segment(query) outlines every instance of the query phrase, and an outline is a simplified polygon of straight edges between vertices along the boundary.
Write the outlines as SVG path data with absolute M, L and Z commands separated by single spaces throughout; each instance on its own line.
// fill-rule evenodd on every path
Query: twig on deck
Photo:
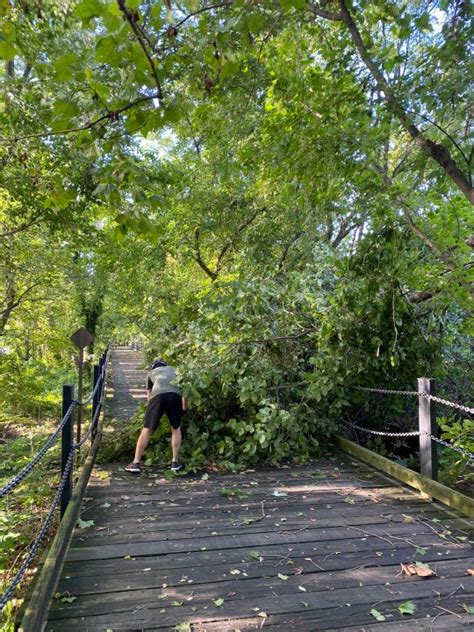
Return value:
M 350 526 L 347 528 L 350 529 L 356 530 L 362 533 L 366 536 L 369 536 L 377 538 L 386 542 L 393 546 L 393 542 L 392 542 L 387 538 L 377 535 L 379 534 L 374 534 L 365 530 L 356 527 Z M 390 537 L 395 537 L 388 534 L 386 534 Z
M 424 520 L 422 516 L 417 516 L 417 520 L 424 526 L 426 526 L 429 528 L 441 538 L 441 539 L 446 540 L 447 540 L 449 536 L 451 543 L 458 545 L 460 544 L 459 542 L 454 536 L 450 535 L 442 535 L 433 525 L 429 524 L 428 518 Z
M 451 597 L 455 595 L 459 590 L 463 590 L 464 591 L 465 589 L 462 583 L 459 586 L 450 593 L 449 594 L 439 598 L 441 599 L 439 600 L 443 600 Z
M 326 570 L 323 567 L 316 563 L 310 558 L 305 558 L 305 560 L 309 561 L 316 567 L 320 570 L 324 572 Z
M 275 567 L 277 566 L 288 559 L 292 553 L 292 551 L 290 551 L 287 555 L 283 557 L 274 565 Z
M 458 614 L 448 609 L 438 605 L 435 606 L 435 608 L 439 609 L 455 616 L 461 619 L 463 618 Z M 440 616 L 439 614 L 438 616 Z
M 422 546 L 415 543 L 411 540 L 401 537 L 395 536 L 392 534 L 387 534 L 389 533 L 385 534 L 389 537 L 394 539 L 403 541 L 412 546 L 416 548 L 420 548 Z

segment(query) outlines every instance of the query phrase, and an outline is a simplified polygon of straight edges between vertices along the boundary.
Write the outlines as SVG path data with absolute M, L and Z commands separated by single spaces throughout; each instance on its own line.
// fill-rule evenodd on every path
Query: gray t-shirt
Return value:
M 176 372 L 173 366 L 161 366 L 154 369 L 148 374 L 147 385 L 148 389 L 151 389 L 150 399 L 157 395 L 167 393 L 175 393 L 180 395 L 181 393 L 178 383 Z

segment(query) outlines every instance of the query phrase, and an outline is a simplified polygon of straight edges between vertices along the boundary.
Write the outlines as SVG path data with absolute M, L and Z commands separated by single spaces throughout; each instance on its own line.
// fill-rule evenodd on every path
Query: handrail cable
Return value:
M 14 578 L 0 600 L 0 610 L 2 610 L 13 595 L 16 588 L 23 578 L 46 534 L 53 520 L 54 512 L 60 501 L 74 461 L 75 451 L 81 448 L 90 437 L 97 424 L 105 396 L 105 376 L 110 355 L 106 352 L 104 363 L 98 380 L 89 398 L 83 402 L 73 400 L 58 426 L 53 434 L 34 458 L 14 477 L 0 490 L 0 498 L 12 491 L 31 471 L 52 445 L 65 425 L 69 420 L 76 405 L 84 405 L 92 400 L 101 386 L 102 390 L 101 396 L 88 430 L 78 443 L 71 443 L 71 449 L 65 465 L 55 494 L 37 535 L 32 543 L 28 554 L 22 563 Z
M 73 400 L 70 406 L 59 423 L 56 429 L 37 454 L 30 462 L 26 465 L 9 481 L 0 489 L 0 499 L 8 494 L 22 482 L 39 462 L 56 441 L 63 428 L 68 421 L 76 405 L 84 406 L 91 402 L 100 387 L 101 381 L 105 376 L 106 367 L 108 362 L 108 356 L 107 356 L 100 376 L 101 380 L 97 380 L 97 383 L 88 398 L 81 402 L 77 400 Z M 88 430 L 87 439 L 92 431 L 93 422 Z M 82 446 L 85 441 L 83 441 L 79 447 Z
M 435 396 L 425 392 L 405 390 L 396 390 L 381 388 L 373 388 L 358 386 L 351 386 L 350 388 L 357 390 L 382 394 L 412 396 L 421 397 L 464 412 L 470 414 L 474 414 L 474 408 L 468 407 L 458 403 Z
M 434 441 L 459 453 L 469 460 L 474 460 L 474 454 L 468 450 L 459 447 L 441 439 L 429 432 L 425 431 L 416 430 L 405 432 L 389 432 L 369 429 L 360 426 L 352 422 L 344 421 L 345 425 L 353 429 L 379 436 L 395 437 L 428 436 Z M 387 395 L 391 395 L 414 396 L 423 398 L 455 409 L 466 413 L 470 415 L 474 414 L 474 408 L 468 407 L 461 404 L 444 399 L 423 391 L 398 390 L 382 388 L 373 388 L 358 386 L 352 386 L 351 389 Z
M 469 460 L 474 460 L 474 454 L 467 450 L 454 445 L 435 436 L 429 432 L 416 430 L 404 432 L 388 432 L 375 430 L 363 427 L 348 421 L 342 422 L 348 427 L 378 436 L 397 437 L 427 436 L 429 436 L 433 441 L 450 448 L 461 454 Z
M 61 478 L 56 492 L 47 514 L 35 539 L 32 544 L 28 554 L 14 578 L 12 582 L 4 593 L 0 602 L 0 610 L 2 610 L 13 595 L 16 588 L 21 581 L 44 538 L 52 521 L 55 510 L 60 501 L 62 492 L 66 483 L 68 476 L 73 464 L 74 451 L 71 451 L 65 469 Z

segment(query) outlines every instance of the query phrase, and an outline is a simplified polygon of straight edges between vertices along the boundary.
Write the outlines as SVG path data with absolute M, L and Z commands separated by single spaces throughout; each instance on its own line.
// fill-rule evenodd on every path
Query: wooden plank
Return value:
M 115 514 L 122 516 L 146 515 L 152 510 L 162 513 L 166 510 L 168 515 L 188 513 L 191 508 L 194 513 L 199 513 L 219 510 L 228 512 L 255 509 L 259 510 L 262 501 L 265 500 L 265 506 L 269 508 L 301 507 L 301 511 L 313 506 L 315 510 L 327 510 L 336 505 L 343 507 L 347 505 L 346 497 L 350 496 L 355 506 L 362 507 L 370 506 L 374 503 L 385 506 L 404 508 L 411 504 L 419 506 L 422 502 L 420 498 L 411 493 L 394 488 L 388 492 L 381 493 L 377 490 L 363 495 L 358 495 L 324 494 L 279 498 L 265 496 L 250 498 L 241 501 L 230 499 L 219 499 L 214 503 L 208 503 L 205 498 L 197 504 L 191 500 L 170 498 L 166 501 L 154 501 L 130 502 L 130 497 L 124 498 L 120 503 L 116 503 L 107 511 L 108 516 Z M 95 509 L 95 515 L 102 514 L 103 507 L 99 508 L 101 503 L 94 502 L 92 507 L 82 509 L 81 515 L 92 516 L 91 509 Z M 430 504 L 427 500 L 426 507 Z
M 404 514 L 384 512 L 375 507 L 366 509 L 363 515 L 354 515 L 344 509 L 331 511 L 332 518 L 313 518 L 314 513 L 301 515 L 303 512 L 266 513 L 264 518 L 260 515 L 252 513 L 225 515 L 214 520 L 202 518 L 191 524 L 176 527 L 176 520 L 165 520 L 153 513 L 140 518 L 127 517 L 121 520 L 115 516 L 113 520 L 96 520 L 93 527 L 76 531 L 74 538 L 78 541 L 90 544 L 100 544 L 109 537 L 119 534 L 126 541 L 131 540 L 133 535 L 137 536 L 136 541 L 140 541 L 142 534 L 149 534 L 152 530 L 158 538 L 169 537 L 170 532 L 179 539 L 184 538 L 193 533 L 198 537 L 215 534 L 222 535 L 241 533 L 250 533 L 268 531 L 273 529 L 282 530 L 298 529 L 307 527 L 356 526 L 371 524 L 386 524 L 403 522 L 409 519 L 424 521 L 441 531 L 450 530 L 456 535 L 467 537 L 472 533 L 460 528 L 456 520 L 446 519 L 439 511 L 425 512 L 407 510 Z M 436 526 L 431 520 L 436 519 Z M 249 522 L 255 519 L 259 522 Z
M 411 617 L 406 621 L 401 620 L 384 623 L 373 623 L 346 626 L 347 621 L 342 623 L 343 627 L 315 628 L 310 614 L 305 622 L 304 618 L 292 620 L 290 613 L 284 623 L 271 624 L 277 618 L 272 616 L 265 619 L 264 629 L 273 632 L 286 632 L 290 629 L 298 629 L 298 632 L 313 632 L 324 629 L 328 632 L 407 632 L 427 630 L 431 632 L 453 632 L 465 630 L 474 623 L 474 616 L 463 613 L 457 616 L 434 610 L 437 614 L 427 614 L 434 611 L 429 608 L 429 602 L 425 599 L 421 604 L 423 609 L 421 613 L 422 618 Z M 230 620 L 204 621 L 193 625 L 193 632 L 220 632 L 253 629 L 260 627 L 262 622 L 256 616 L 252 618 L 235 618 Z M 149 632 L 155 631 L 164 628 L 148 627 L 144 628 Z M 335 625 L 331 621 L 331 613 L 328 613 L 329 626 Z
M 290 516 L 286 511 L 278 514 L 252 515 L 243 516 L 223 524 L 209 522 L 202 526 L 199 521 L 181 525 L 181 528 L 174 528 L 172 524 L 160 525 L 160 521 L 148 521 L 144 524 L 135 520 L 126 524 L 126 529 L 120 529 L 121 525 L 116 523 L 114 528 L 99 527 L 100 531 L 95 531 L 94 527 L 76 532 L 72 545 L 75 549 L 94 546 L 146 542 L 164 540 L 168 541 L 172 535 L 173 540 L 189 540 L 195 538 L 205 538 L 216 535 L 221 536 L 239 537 L 244 534 L 266 534 L 272 531 L 278 533 L 291 533 L 295 531 L 310 530 L 317 536 L 318 529 L 324 531 L 335 528 L 368 527 L 372 525 L 384 525 L 388 528 L 396 524 L 406 524 L 408 519 L 412 519 L 414 525 L 442 533 L 446 529 L 445 525 L 438 528 L 438 523 L 431 523 L 426 515 L 418 519 L 418 513 L 398 515 L 387 518 L 385 514 L 376 513 L 360 516 L 351 516 L 349 511 L 342 515 L 334 515 L 333 519 L 312 519 L 307 516 Z M 245 524 L 245 518 L 259 522 L 249 524 Z
M 296 565 L 301 565 L 302 559 L 308 556 L 325 569 L 348 568 L 371 563 L 377 565 L 381 564 L 385 556 L 395 558 L 401 551 L 404 557 L 397 561 L 405 561 L 414 559 L 416 554 L 416 548 L 402 541 L 394 545 L 369 537 L 318 543 L 318 547 L 308 543 L 296 544 L 289 546 L 284 542 L 259 548 L 264 558 L 273 558 L 277 561 L 290 552 Z M 158 570 L 199 566 L 207 568 L 224 560 L 230 564 L 237 564 L 249 559 L 254 547 L 241 548 L 219 551 L 208 550 L 204 545 L 198 552 L 169 553 L 164 556 L 148 555 L 110 559 L 66 561 L 64 571 L 65 575 L 99 575 L 105 573 L 118 573 L 141 569 L 145 566 Z M 429 535 L 419 542 L 426 550 L 425 555 L 415 559 L 422 560 L 426 559 L 455 558 L 461 559 L 473 557 L 470 545 L 455 546 L 442 542 L 434 544 Z M 382 557 L 376 554 L 382 552 Z
M 231 564 L 227 562 L 206 567 L 188 567 L 184 569 L 170 569 L 162 568 L 143 572 L 144 564 L 140 570 L 118 574 L 113 573 L 96 576 L 63 576 L 58 587 L 59 592 L 67 591 L 74 595 L 96 595 L 127 590 L 136 590 L 160 588 L 164 582 L 170 587 L 183 587 L 183 577 L 193 580 L 193 588 L 202 584 L 221 585 L 232 580 L 233 585 L 244 586 L 254 590 L 254 581 L 272 577 L 280 572 L 292 577 L 297 569 L 300 586 L 310 585 L 307 590 L 333 590 L 342 587 L 358 587 L 387 582 L 396 583 L 407 580 L 396 559 L 378 560 L 379 566 L 348 568 L 332 570 L 317 567 L 314 562 L 304 558 L 299 558 L 298 563 L 277 565 L 279 560 L 266 560 L 257 564 L 248 561 Z M 433 563 L 423 558 L 425 564 L 429 564 L 438 577 L 449 576 L 458 576 L 464 579 L 469 565 L 469 559 L 434 559 Z M 277 592 L 286 591 L 286 583 L 280 582 L 279 588 L 274 588 Z M 406 564 L 411 563 L 411 559 L 407 554 L 399 557 Z M 421 580 L 416 575 L 408 580 L 413 581 Z M 228 590 L 233 590 L 231 585 Z
M 218 485 L 201 488 L 180 486 L 172 490 L 158 489 L 152 485 L 137 488 L 129 487 L 119 492 L 109 488 L 105 494 L 103 490 L 94 489 L 92 496 L 96 502 L 103 501 L 119 503 L 126 497 L 129 504 L 144 502 L 150 503 L 159 501 L 180 503 L 191 502 L 196 505 L 209 502 L 217 502 L 222 504 L 248 501 L 253 502 L 259 502 L 263 499 L 276 500 L 274 492 L 285 493 L 288 501 L 301 496 L 324 497 L 339 495 L 358 495 L 362 498 L 370 496 L 371 492 L 377 492 L 381 495 L 401 494 L 416 497 L 413 491 L 396 484 L 382 486 L 378 484 L 351 484 L 345 483 L 340 485 L 335 484 L 299 485 L 283 484 L 268 486 L 253 486 L 247 487 L 241 484 L 236 486 Z M 235 496 L 231 493 L 236 489 Z
M 339 448 L 349 453 L 353 456 L 371 464 L 375 466 L 423 493 L 427 494 L 441 501 L 448 506 L 457 510 L 469 517 L 474 519 L 474 499 L 449 488 L 441 484 L 393 462 L 342 437 L 337 437 L 337 444 Z
M 342 627 L 333 628 L 333 614 L 338 615 L 338 611 L 327 612 L 327 628 L 324 621 L 315 628 L 315 622 L 311 620 L 311 613 L 305 618 L 291 617 L 291 613 L 286 617 L 277 617 L 271 616 L 265 619 L 264 629 L 273 632 L 286 632 L 290 629 L 298 629 L 298 632 L 313 632 L 324 629 L 328 632 L 407 632 L 427 630 L 431 632 L 457 632 L 468 629 L 474 622 L 474 617 L 463 612 L 459 615 L 451 615 L 435 608 L 430 606 L 429 600 L 422 600 L 416 616 L 405 617 L 405 620 L 401 620 L 382 623 L 371 623 L 375 620 L 371 616 L 369 623 L 365 623 L 370 616 L 360 609 L 347 619 L 355 620 L 353 625 L 346 627 L 347 620 L 342 622 Z M 192 625 L 193 632 L 218 632 L 253 629 L 258 628 L 263 622 L 256 617 L 250 618 L 236 618 L 228 620 L 206 621 Z M 163 630 L 152 625 L 145 628 L 148 632 Z M 394 618 L 402 616 L 395 612 L 387 616 Z M 271 623 L 279 619 L 283 619 L 283 623 Z M 358 619 L 360 624 L 355 624 Z
M 428 541 L 432 543 L 436 535 L 426 527 L 422 525 L 401 523 L 389 525 L 374 525 L 369 529 L 360 530 L 348 527 L 320 529 L 308 528 L 300 532 L 291 532 L 284 535 L 272 532 L 268 533 L 242 534 L 238 536 L 214 536 L 210 538 L 190 538 L 184 541 L 171 539 L 167 541 L 130 542 L 123 544 L 109 544 L 105 543 L 98 546 L 78 546 L 77 542 L 70 548 L 68 559 L 72 561 L 77 560 L 84 560 L 122 558 L 127 555 L 135 556 L 146 555 L 164 555 L 171 552 L 182 552 L 199 551 L 204 545 L 210 550 L 217 550 L 252 547 L 266 547 L 272 544 L 299 544 L 303 542 L 320 544 L 335 540 L 348 540 L 353 536 L 378 538 L 382 540 L 391 536 L 410 540 L 415 543 Z
M 371 607 L 372 603 L 399 603 L 408 599 L 416 600 L 429 597 L 433 598 L 434 591 L 445 598 L 454 591 L 463 601 L 473 596 L 463 588 L 458 578 L 448 578 L 441 580 L 436 579 L 423 582 L 411 582 L 394 586 L 373 586 L 369 592 L 351 588 L 334 591 L 319 591 L 312 593 L 301 593 L 295 585 L 291 593 L 275 596 L 247 596 L 243 601 L 238 594 L 225 598 L 225 608 L 216 606 L 213 600 L 220 596 L 218 591 L 205 592 L 202 603 L 195 600 L 189 587 L 163 599 L 158 599 L 157 591 L 151 591 L 145 608 L 139 609 L 135 602 L 127 603 L 116 594 L 117 602 L 114 611 L 95 615 L 93 619 L 94 626 L 107 625 L 114 629 L 125 629 L 133 623 L 134 628 L 154 622 L 159 617 L 161 627 L 172 626 L 185 617 L 189 620 L 199 620 L 200 615 L 194 612 L 191 608 L 205 609 L 205 616 L 239 616 L 252 614 L 252 608 L 259 608 L 272 615 L 303 612 L 309 608 L 320 611 L 320 619 L 326 619 L 325 609 L 339 607 L 343 604 L 350 604 L 350 613 L 357 606 Z M 87 607 L 91 605 L 86 597 L 82 597 L 66 608 L 51 613 L 52 617 L 48 622 L 48 630 L 54 620 L 58 620 L 65 630 L 71 629 L 70 624 L 80 624 L 82 615 L 87 619 L 92 620 Z M 184 604 L 175 608 L 170 604 L 174 600 L 182 600 Z M 111 594 L 105 606 L 110 607 Z M 352 615 L 347 612 L 345 617 L 350 616 L 352 622 Z M 189 601 L 189 595 L 194 598 Z

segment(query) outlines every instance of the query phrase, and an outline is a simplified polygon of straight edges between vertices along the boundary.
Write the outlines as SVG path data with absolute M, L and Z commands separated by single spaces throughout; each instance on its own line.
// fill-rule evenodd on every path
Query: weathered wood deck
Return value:
M 76 529 L 57 592 L 73 599 L 71 603 L 53 599 L 46 628 L 50 632 L 125 630 L 247 630 L 263 628 L 273 630 L 464 630 L 474 619 L 466 610 L 474 605 L 474 578 L 466 573 L 474 564 L 468 539 L 469 523 L 438 503 L 430 503 L 410 489 L 349 458 L 338 455 L 302 467 L 251 470 L 238 475 L 210 473 L 207 479 L 186 476 L 168 480 L 159 469 L 150 468 L 138 477 L 125 473 L 121 464 L 94 471 L 81 519 L 95 521 L 89 528 Z M 433 577 L 408 576 L 401 571 L 401 564 L 424 562 L 436 573 Z M 413 615 L 402 615 L 397 607 L 408 600 L 417 606 Z M 380 624 L 370 613 L 373 608 L 386 617 Z

